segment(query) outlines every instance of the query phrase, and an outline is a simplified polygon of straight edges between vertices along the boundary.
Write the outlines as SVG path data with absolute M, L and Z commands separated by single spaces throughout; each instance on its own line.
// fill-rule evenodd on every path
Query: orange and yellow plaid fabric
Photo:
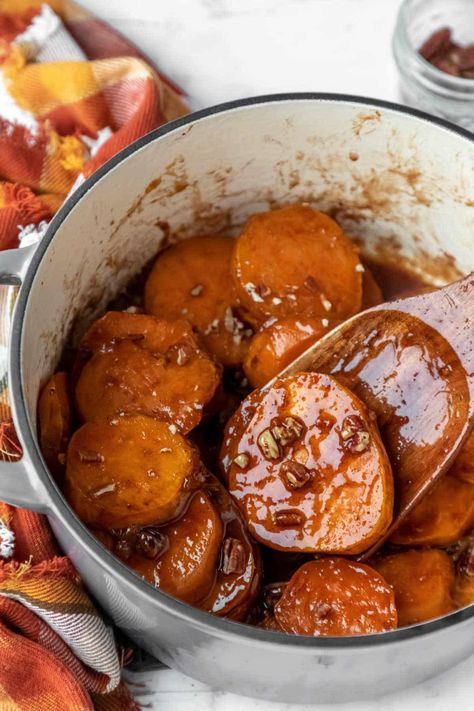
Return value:
M 69 0 L 0 0 L 0 249 L 8 249 L 39 240 L 51 218 L 71 190 L 120 149 L 161 124 L 188 111 L 180 91 L 127 40 Z M 119 711 L 137 708 L 120 679 L 122 660 L 114 642 L 113 635 L 94 607 L 69 560 L 61 556 L 44 516 L 0 504 L 0 711 L 98 710 Z M 11 460 L 22 456 L 8 410 L 4 364 L 0 363 L 0 456 Z M 0 311 L 13 300 L 0 290 Z

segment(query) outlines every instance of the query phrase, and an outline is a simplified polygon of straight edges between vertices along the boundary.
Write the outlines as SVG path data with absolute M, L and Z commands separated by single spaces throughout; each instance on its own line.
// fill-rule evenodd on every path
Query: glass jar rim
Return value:
M 401 48 L 424 77 L 424 83 L 438 89 L 444 89 L 464 98 L 474 98 L 474 79 L 453 76 L 437 68 L 424 58 L 414 46 L 409 37 L 408 32 L 408 28 L 410 21 L 409 14 L 415 0 L 403 0 L 399 9 L 394 36 L 394 56 L 399 69 L 403 74 L 404 70 L 402 59 L 399 55 L 398 49 Z

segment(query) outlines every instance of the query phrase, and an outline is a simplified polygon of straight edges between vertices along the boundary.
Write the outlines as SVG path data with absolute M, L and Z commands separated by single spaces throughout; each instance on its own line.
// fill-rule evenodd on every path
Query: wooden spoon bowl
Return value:
M 392 463 L 397 497 L 392 525 L 383 540 L 364 554 L 366 559 L 387 539 L 451 465 L 474 424 L 474 273 L 463 279 L 437 291 L 382 304 L 359 314 L 335 328 L 289 365 L 277 377 L 303 371 L 321 372 L 333 375 L 356 394 L 376 416 L 383 440 Z

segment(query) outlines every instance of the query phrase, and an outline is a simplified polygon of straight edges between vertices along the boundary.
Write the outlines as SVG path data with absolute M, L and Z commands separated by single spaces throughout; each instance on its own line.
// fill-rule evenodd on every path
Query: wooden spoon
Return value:
M 362 556 L 367 559 L 387 539 L 451 465 L 474 423 L 474 272 L 465 278 L 437 291 L 380 305 L 359 314 L 335 328 L 289 365 L 277 377 L 303 371 L 312 371 L 332 374 L 358 396 L 376 416 L 383 439 L 393 467 L 397 499 L 393 522 L 385 537 Z

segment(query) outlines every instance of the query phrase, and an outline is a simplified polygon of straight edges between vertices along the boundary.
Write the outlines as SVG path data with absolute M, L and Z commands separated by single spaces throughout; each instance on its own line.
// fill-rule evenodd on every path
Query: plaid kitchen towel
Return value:
M 37 242 L 66 196 L 100 165 L 133 140 L 188 110 L 181 92 L 129 42 L 105 24 L 68 0 L 51 0 L 47 3 L 30 0 L 0 0 L 0 249 L 9 249 Z M 34 711 L 99 709 L 113 711 L 137 708 L 119 677 L 123 660 L 116 647 L 112 632 L 97 613 L 68 558 L 61 557 L 45 517 L 0 503 L 0 711 Z M 0 287 L 0 423 L 0 456 L 10 461 L 22 456 L 11 420 L 5 373 L 9 323 L 15 296 L 14 288 Z

